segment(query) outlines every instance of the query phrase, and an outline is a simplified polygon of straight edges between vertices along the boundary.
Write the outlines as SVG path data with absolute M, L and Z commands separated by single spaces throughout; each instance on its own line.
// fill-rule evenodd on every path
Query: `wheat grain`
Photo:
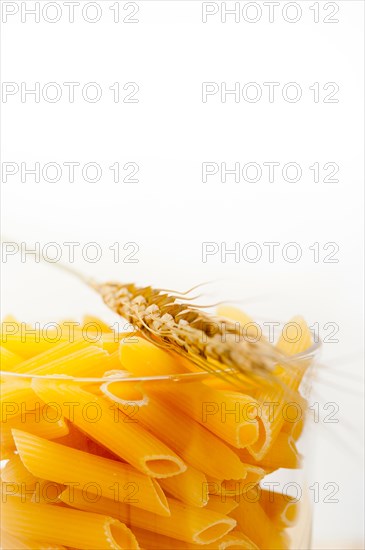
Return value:
M 184 356 L 202 368 L 211 372 L 234 375 L 240 373 L 251 377 L 255 375 L 269 379 L 274 367 L 285 358 L 269 343 L 261 340 L 254 341 L 243 336 L 239 324 L 203 313 L 199 308 L 181 302 L 177 296 L 149 287 L 138 287 L 133 284 L 122 284 L 114 282 L 92 285 L 101 295 L 106 305 L 138 329 L 143 336 L 155 344 Z
M 58 262 L 51 265 L 69 273 L 98 292 L 102 297 L 106 305 L 139 330 L 142 336 L 161 347 L 175 352 L 185 357 L 206 371 L 225 377 L 237 382 L 238 375 L 243 375 L 246 383 L 261 382 L 265 380 L 270 383 L 279 383 L 276 377 L 271 375 L 277 363 L 286 363 L 290 368 L 290 360 L 265 340 L 254 341 L 242 336 L 240 324 L 203 313 L 201 308 L 181 303 L 187 293 L 177 293 L 179 297 L 168 291 L 146 287 L 138 287 L 132 283 L 124 284 L 113 282 L 99 284 L 81 273 L 68 264 Z M 50 262 L 43 254 L 36 255 L 37 261 Z

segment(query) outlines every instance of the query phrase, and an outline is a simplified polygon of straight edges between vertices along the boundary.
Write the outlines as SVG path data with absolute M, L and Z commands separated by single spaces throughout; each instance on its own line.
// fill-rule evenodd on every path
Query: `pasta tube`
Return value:
M 147 405 L 139 408 L 137 416 L 138 420 L 160 439 L 177 452 L 185 461 L 196 469 L 214 477 L 239 479 L 243 477 L 245 473 L 244 467 L 235 453 L 217 437 L 202 426 L 174 408 L 161 403 L 154 397 L 148 396 L 149 400 Z
M 138 336 L 131 336 L 129 342 L 121 342 L 119 350 L 120 361 L 124 369 L 136 376 L 150 376 L 168 374 L 176 374 L 185 372 L 189 372 L 188 362 L 176 354 L 170 353 L 163 350 L 157 346 Z
M 185 472 L 176 476 L 160 480 L 160 484 L 163 490 L 167 492 L 174 497 L 189 505 L 193 506 L 202 507 L 206 505 L 208 501 L 208 496 L 204 490 L 204 488 L 207 482 L 206 476 L 202 473 L 190 466 Z
M 296 469 L 300 467 L 301 463 L 301 457 L 296 447 L 294 438 L 289 434 L 281 431 L 273 445 L 266 454 L 263 459 L 259 461 L 255 461 L 245 449 L 239 451 L 238 453 L 242 461 L 251 462 L 262 468 L 268 472 L 270 472 L 279 468 Z
M 66 547 L 46 542 L 41 542 L 28 539 L 24 539 L 23 537 L 18 537 L 10 533 L 5 531 L 1 531 L 0 536 L 0 544 L 2 549 L 7 550 L 36 550 L 34 549 L 43 550 L 66 550 Z
M 163 399 L 175 406 L 179 407 L 182 411 L 226 442 L 237 448 L 244 448 L 258 441 L 260 424 L 257 419 L 258 409 L 258 404 L 252 397 L 233 391 L 216 390 L 201 383 L 190 383 L 188 384 L 177 384 L 176 391 L 164 393 Z
M 257 546 L 252 543 L 245 535 L 237 531 L 232 531 L 215 542 L 210 544 L 202 545 L 183 542 L 172 538 L 159 535 L 157 535 L 153 532 L 140 529 L 134 529 L 133 531 L 142 548 L 143 547 L 149 550 L 194 550 L 202 549 L 207 550 L 225 550 L 231 548 L 237 550 L 258 550 Z
M 23 419 L 21 414 L 14 418 L 3 424 L 0 435 L 1 445 L 7 448 L 15 450 L 15 443 L 14 443 L 11 431 L 13 429 L 22 429 L 26 427 L 26 430 L 30 433 L 49 439 L 55 439 L 66 436 L 69 432 L 69 428 L 66 422 L 63 418 L 57 419 L 57 411 L 47 411 L 47 413 L 38 409 L 33 415 L 22 415 L 26 417 Z M 50 416 L 54 414 L 56 412 L 55 421 L 49 420 Z
M 132 530 L 136 527 L 190 543 L 203 545 L 215 542 L 228 533 L 236 526 L 236 521 L 229 517 L 203 508 L 191 507 L 173 499 L 168 499 L 171 516 L 166 518 L 152 513 L 140 510 L 103 498 L 94 503 L 87 502 L 80 491 L 75 491 L 71 499 L 67 490 L 60 495 L 61 500 L 71 506 L 84 510 L 102 513 L 107 513 L 123 522 L 127 522 Z
M 70 419 L 80 429 L 121 458 L 125 460 L 142 472 L 157 478 L 167 477 L 181 473 L 186 470 L 186 466 L 180 458 L 164 444 L 146 430 L 141 427 L 138 422 L 131 422 L 129 417 L 121 413 L 115 408 L 111 410 L 110 403 L 103 399 L 81 389 L 76 385 L 69 383 L 56 383 L 49 381 L 34 380 L 32 386 L 35 392 L 46 402 L 55 402 L 60 406 L 64 416 Z M 94 416 L 92 421 L 88 420 L 87 414 L 90 409 Z M 74 405 L 71 410 L 70 403 Z
M 46 440 L 19 430 L 13 430 L 13 435 L 20 458 L 28 470 L 35 476 L 66 485 L 88 487 L 88 492 L 121 502 L 127 502 L 134 506 L 160 514 L 169 516 L 169 511 L 166 499 L 163 492 L 155 480 L 140 472 L 127 464 L 96 456 Z
M 260 503 L 268 516 L 278 528 L 285 528 L 294 526 L 298 518 L 299 502 L 292 497 L 271 491 L 262 490 L 260 496 Z
M 85 550 L 94 550 L 98 548 L 117 550 L 124 548 L 132 550 L 139 550 L 139 546 L 131 530 L 122 523 L 111 517 L 57 506 L 42 504 L 23 503 L 17 497 L 9 497 L 1 506 L 2 528 L 14 535 L 37 540 L 46 540 L 52 543 Z
M 1 369 L 7 371 L 12 371 L 16 365 L 17 365 L 22 362 L 23 359 L 19 356 L 2 346 L 0 346 L 0 357 Z
M 18 380 L 7 381 L 1 384 L 0 401 L 0 422 L 6 422 L 10 419 L 18 416 L 23 412 L 33 410 L 37 407 L 43 406 L 44 404 L 31 388 L 31 381 L 23 379 Z
M 271 521 L 258 501 L 254 500 L 250 501 L 243 499 L 239 506 L 231 512 L 231 517 L 235 518 L 237 522 L 237 528 L 241 531 L 260 548 L 267 550 L 286 550 L 288 547 L 288 542 L 286 534 L 278 530 Z

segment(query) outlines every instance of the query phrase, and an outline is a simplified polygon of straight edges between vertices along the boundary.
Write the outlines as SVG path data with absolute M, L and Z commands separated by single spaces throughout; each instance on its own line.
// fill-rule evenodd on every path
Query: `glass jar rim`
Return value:
M 188 382 L 199 381 L 216 376 L 216 374 L 207 372 L 203 370 L 200 372 L 189 372 L 148 376 L 128 376 L 127 372 L 121 369 L 117 374 L 100 377 L 75 377 L 70 375 L 54 374 L 40 375 L 29 373 L 20 373 L 12 371 L 6 371 L 0 370 L 0 376 L 15 380 L 18 379 L 26 379 L 51 380 L 69 382 L 91 383 L 120 382 Z M 290 362 L 305 361 L 313 361 L 319 354 L 322 344 L 321 340 L 319 340 L 305 351 L 294 355 L 290 357 Z M 222 375 L 231 373 L 234 369 L 223 369 L 219 371 Z M 123 371 L 127 374 L 122 375 Z

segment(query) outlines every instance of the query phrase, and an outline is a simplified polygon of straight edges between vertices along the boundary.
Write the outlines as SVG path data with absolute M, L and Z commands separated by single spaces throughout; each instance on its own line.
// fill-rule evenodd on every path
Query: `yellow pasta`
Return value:
M 253 394 L 260 404 L 261 422 L 265 428 L 267 437 L 248 446 L 247 449 L 254 459 L 261 460 L 273 444 L 286 421 L 287 407 L 292 402 L 297 408 L 301 415 L 306 411 L 306 404 L 297 391 L 301 380 L 310 361 L 296 361 L 294 365 L 290 361 L 287 366 L 278 366 L 275 371 L 279 383 L 272 390 L 263 384 L 261 389 L 256 389 Z M 304 319 L 300 317 L 294 317 L 285 326 L 283 332 L 278 341 L 277 348 L 289 357 L 307 351 L 313 343 L 312 334 Z M 246 314 L 235 308 L 225 306 L 218 309 L 219 314 L 239 322 L 241 326 L 246 326 L 248 336 L 255 336 L 248 331 L 252 325 L 252 320 Z M 302 427 L 302 423 L 292 427 L 294 439 L 298 439 Z
M 64 360 L 65 357 L 68 357 L 75 353 L 90 347 L 90 343 L 78 337 L 74 342 L 64 341 L 54 346 L 49 350 L 31 357 L 17 365 L 15 371 L 21 373 L 37 373 L 37 370 L 58 360 Z M 97 343 L 93 343 L 93 347 L 101 347 L 101 344 Z
M 300 467 L 301 463 L 301 457 L 296 447 L 294 438 L 289 434 L 285 432 L 280 432 L 275 442 L 261 461 L 254 461 L 250 455 L 245 449 L 238 452 L 242 461 L 252 462 L 269 472 L 280 468 L 295 469 Z
M 61 484 L 75 486 L 82 488 L 87 487 L 89 492 L 107 498 L 111 498 L 119 502 L 127 502 L 134 506 L 163 515 L 170 515 L 166 499 L 157 482 L 127 464 L 92 455 L 18 430 L 13 430 L 13 435 L 20 458 L 28 470 L 37 477 L 57 482 Z
M 191 383 L 189 384 L 180 384 L 176 391 L 164 393 L 164 397 L 169 403 L 178 407 L 184 412 L 219 437 L 234 447 L 243 448 L 253 444 L 258 440 L 260 424 L 257 419 L 258 403 L 251 397 L 237 392 L 218 390 L 208 387 L 201 383 Z
M 89 437 L 78 429 L 71 423 L 69 423 L 69 432 L 67 435 L 57 439 L 57 443 L 79 450 L 99 456 L 113 460 L 120 458 L 108 449 Z
M 27 431 L 35 435 L 49 439 L 56 439 L 66 436 L 69 432 L 69 427 L 63 417 L 59 417 L 57 411 L 51 407 L 34 409 L 34 412 L 18 415 L 15 417 L 10 419 L 1 426 L 1 434 L 0 432 L 1 445 L 6 448 L 16 449 L 11 431 L 13 429 L 22 429 L 26 428 Z
M 149 401 L 147 405 L 139 408 L 136 418 L 160 439 L 175 451 L 184 461 L 200 471 L 218 478 L 231 478 L 238 479 L 244 476 L 245 471 L 244 466 L 234 452 L 218 438 L 199 424 L 193 421 L 179 411 L 159 402 L 155 397 L 149 396 Z
M 60 502 L 59 496 L 65 489 L 65 485 L 57 483 L 52 481 L 39 479 L 35 484 L 35 488 L 30 500 L 33 503 L 56 503 Z
M 141 385 L 123 380 L 122 382 L 118 381 L 105 382 L 96 388 L 96 389 L 101 391 L 105 396 L 115 402 L 115 403 L 123 405 L 122 410 L 124 411 L 128 411 L 128 406 L 132 406 L 133 410 L 138 410 L 142 407 L 147 405 L 149 401 L 148 396 L 145 394 L 144 389 Z M 123 378 L 123 371 L 115 371 L 115 374 L 120 373 Z
M 111 517 L 104 515 L 91 513 L 44 504 L 22 503 L 20 499 L 13 497 L 8 497 L 5 503 L 3 502 L 1 509 L 2 528 L 15 535 L 36 540 L 46 540 L 52 543 L 87 550 L 94 550 L 98 548 L 119 550 L 124 547 L 133 550 L 139 550 L 139 545 L 132 532 L 122 523 Z
M 238 507 L 239 503 L 235 498 L 231 498 L 224 495 L 224 496 L 220 495 L 218 496 L 210 493 L 208 502 L 205 508 L 210 510 L 215 511 L 224 515 L 229 515 L 231 511 Z
M 35 488 L 35 484 L 37 481 L 37 476 L 34 476 L 24 465 L 21 459 L 18 455 L 12 455 L 14 456 L 10 459 L 2 470 L 1 478 L 3 482 L 10 483 L 20 484 L 24 483 L 27 490 Z
M 268 516 L 278 528 L 292 527 L 296 522 L 298 518 L 299 506 L 299 502 L 292 497 L 271 491 L 261 490 L 260 499 L 260 503 Z
M 87 376 L 95 377 L 103 375 L 106 369 L 105 362 L 108 357 L 107 352 L 96 346 L 89 346 L 84 349 L 50 362 L 34 369 L 31 373 L 39 375 L 46 375 L 59 374 L 75 376 L 76 377 Z
M 217 306 L 217 313 L 218 317 L 222 317 L 239 323 L 240 330 L 241 334 L 244 338 L 251 339 L 255 341 L 258 340 L 263 339 L 261 327 L 249 316 L 244 312 L 237 308 L 230 306 L 225 305 Z
M 190 370 L 186 364 L 189 363 L 175 354 L 169 353 L 152 344 L 139 336 L 133 335 L 127 341 L 121 343 L 119 348 L 120 360 L 124 368 L 135 376 L 148 376 L 168 374 L 174 374 L 186 372 Z
M 1 369 L 6 371 L 10 371 L 14 369 L 18 364 L 22 362 L 23 359 L 19 356 L 2 346 L 0 346 L 0 357 Z
M 131 339 L 135 338 L 135 333 L 123 332 L 121 333 L 103 333 L 101 340 L 102 346 L 106 351 L 111 354 L 119 350 L 120 344 Z
M 36 408 L 44 405 L 43 401 L 36 395 L 31 387 L 31 380 L 19 379 L 6 381 L 1 385 L 0 400 L 0 422 L 6 422 L 10 419 L 14 418 L 23 413 L 24 414 L 28 411 L 34 410 Z
M 283 424 L 282 431 L 290 434 L 296 442 L 299 439 L 303 431 L 305 422 L 304 421 L 304 414 L 300 419 L 294 422 L 292 421 L 285 420 Z
M 206 475 L 190 466 L 185 472 L 176 476 L 160 480 L 160 484 L 163 490 L 183 502 L 192 506 L 202 507 L 206 505 L 208 501 L 208 496 L 204 490 L 207 480 Z
M 184 462 L 170 449 L 150 433 L 142 428 L 138 422 L 131 422 L 129 417 L 121 413 L 116 409 L 111 410 L 110 405 L 107 401 L 81 389 L 76 385 L 68 383 L 58 383 L 47 381 L 34 380 L 32 386 L 35 392 L 46 402 L 56 402 L 61 408 L 63 416 L 68 418 L 83 431 L 121 458 L 125 460 L 142 472 L 157 478 L 161 478 L 182 473 L 186 468 Z M 76 404 L 71 408 L 70 403 Z M 88 413 L 93 415 L 91 419 Z
M 1 530 L 0 535 L 0 547 L 4 550 L 62 550 L 66 550 L 66 547 L 46 542 L 41 542 L 16 536 L 6 531 Z
M 118 370 L 122 369 L 122 366 L 119 355 L 119 350 L 115 351 L 109 355 L 108 360 L 107 371 Z
M 2 461 L 8 459 L 12 457 L 14 453 L 14 449 L 12 447 L 6 448 L 8 447 L 1 447 L 0 452 L 0 460 Z
M 164 517 L 142 510 L 138 510 L 132 507 L 107 499 L 102 498 L 94 503 L 88 502 L 80 491 L 74 491 L 71 498 L 67 490 L 60 497 L 63 502 L 81 510 L 107 513 L 123 522 L 127 522 L 131 529 L 135 527 L 152 531 L 167 536 L 190 543 L 205 544 L 213 543 L 231 531 L 236 525 L 236 521 L 230 517 L 202 508 L 188 506 L 174 499 L 168 499 L 169 508 L 171 513 L 171 517 Z
M 276 345 L 279 350 L 289 356 L 293 356 L 309 349 L 313 342 L 312 334 L 308 326 L 302 317 L 296 316 L 289 321 L 284 327 L 283 331 Z
M 261 549 L 270 550 L 284 550 L 288 548 L 288 538 L 285 533 L 277 529 L 265 512 L 263 508 L 257 500 L 252 495 L 252 501 L 243 499 L 239 506 L 235 510 L 231 512 L 231 517 L 235 518 L 237 522 L 237 528 L 241 531 Z
M 217 308 L 217 314 L 218 318 L 227 319 L 236 322 L 242 338 L 255 341 L 258 340 L 265 340 L 258 323 L 254 322 L 254 320 L 244 312 L 238 308 L 226 305 L 219 305 Z M 236 391 L 237 387 L 233 386 L 229 381 L 218 377 L 212 377 L 203 382 L 207 385 L 207 386 L 223 390 Z M 250 390 L 254 384 L 251 384 L 249 379 L 245 379 L 245 392 L 250 391 Z
M 24 329 L 20 328 L 13 334 L 1 334 L 1 345 L 10 351 L 26 359 L 50 350 L 58 344 L 61 343 L 68 343 L 69 339 L 66 334 L 61 334 L 57 331 L 48 331 L 47 336 L 43 337 L 40 333 L 39 329 L 29 329 L 31 330 L 35 330 L 36 334 L 26 333 Z
M 103 333 L 111 333 L 113 332 L 111 328 L 104 322 L 99 318 L 91 315 L 85 315 L 83 318 L 82 328 L 84 329 L 86 328 L 90 330 L 95 326 L 94 330 L 99 331 Z
M 307 404 L 298 389 L 311 361 L 296 357 L 312 345 L 311 332 L 303 319 L 295 317 L 286 327 L 276 346 L 288 358 L 276 365 L 269 379 L 248 376 L 241 385 L 231 385 L 228 378 L 195 375 L 202 369 L 176 353 L 163 350 L 141 336 L 140 332 L 116 333 L 98 318 L 88 315 L 79 323 L 63 321 L 58 332 L 50 329 L 47 335 L 11 318 L 3 325 L 0 352 L 3 368 L 10 372 L 1 378 L 1 457 L 7 460 L 1 471 L 3 549 L 93 550 L 97 549 L 154 550 L 229 550 L 285 550 L 289 548 L 288 530 L 298 519 L 299 503 L 289 496 L 260 489 L 260 483 L 265 475 L 280 468 L 297 469 L 302 465 L 295 443 L 303 429 Z M 217 316 L 238 321 L 242 338 L 265 340 L 253 319 L 235 308 L 222 307 Z M 163 377 L 155 381 L 147 380 L 150 376 Z M 176 374 L 191 374 L 181 380 Z
M 231 548 L 237 550 L 258 550 L 257 546 L 243 534 L 237 531 L 233 531 L 213 543 L 203 545 L 183 542 L 172 538 L 160 535 L 141 529 L 134 529 L 133 531 L 138 541 L 142 547 L 151 550 L 196 550 L 200 549 L 209 550 L 225 550 Z
M 19 498 L 23 502 L 31 502 L 33 497 L 37 481 L 28 485 L 24 482 L 18 483 L 7 481 L 1 480 L 0 489 L 1 487 L 1 497 L 3 502 L 9 497 Z M 13 456 L 9 458 L 13 458 L 14 454 Z
M 245 464 L 245 476 L 241 479 L 237 480 L 233 479 L 228 479 L 220 480 L 208 476 L 208 482 L 207 486 L 210 494 L 223 496 L 224 497 L 243 494 L 252 489 L 253 486 L 257 485 L 259 481 L 265 476 L 265 470 L 257 466 Z

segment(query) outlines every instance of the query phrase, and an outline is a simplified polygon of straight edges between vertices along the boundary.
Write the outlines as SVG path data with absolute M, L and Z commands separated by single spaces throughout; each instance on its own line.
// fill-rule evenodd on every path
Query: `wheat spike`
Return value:
M 260 341 L 253 341 L 243 337 L 238 323 L 203 313 L 199 307 L 180 303 L 179 297 L 151 287 L 138 287 L 133 284 L 122 284 L 113 282 L 93 286 L 101 295 L 106 305 L 138 329 L 143 336 L 163 348 L 174 351 L 192 361 L 203 369 L 217 373 L 225 371 L 233 374 L 240 373 L 248 376 L 259 375 L 263 377 L 269 377 L 275 365 L 283 358 L 273 346 L 266 342 Z
M 134 284 L 121 284 L 117 282 L 99 283 L 81 273 L 68 264 L 58 262 L 51 265 L 69 273 L 98 292 L 102 297 L 106 305 L 138 329 L 142 336 L 163 348 L 177 353 L 185 357 L 206 371 L 237 381 L 239 375 L 243 375 L 246 382 L 261 381 L 273 382 L 272 370 L 279 363 L 288 363 L 288 359 L 273 346 L 264 340 L 253 341 L 243 337 L 239 324 L 203 313 L 201 308 L 181 303 L 182 299 L 187 293 L 178 293 L 178 297 L 169 291 L 147 287 L 138 287 Z M 50 262 L 43 254 L 37 256 L 37 261 Z

